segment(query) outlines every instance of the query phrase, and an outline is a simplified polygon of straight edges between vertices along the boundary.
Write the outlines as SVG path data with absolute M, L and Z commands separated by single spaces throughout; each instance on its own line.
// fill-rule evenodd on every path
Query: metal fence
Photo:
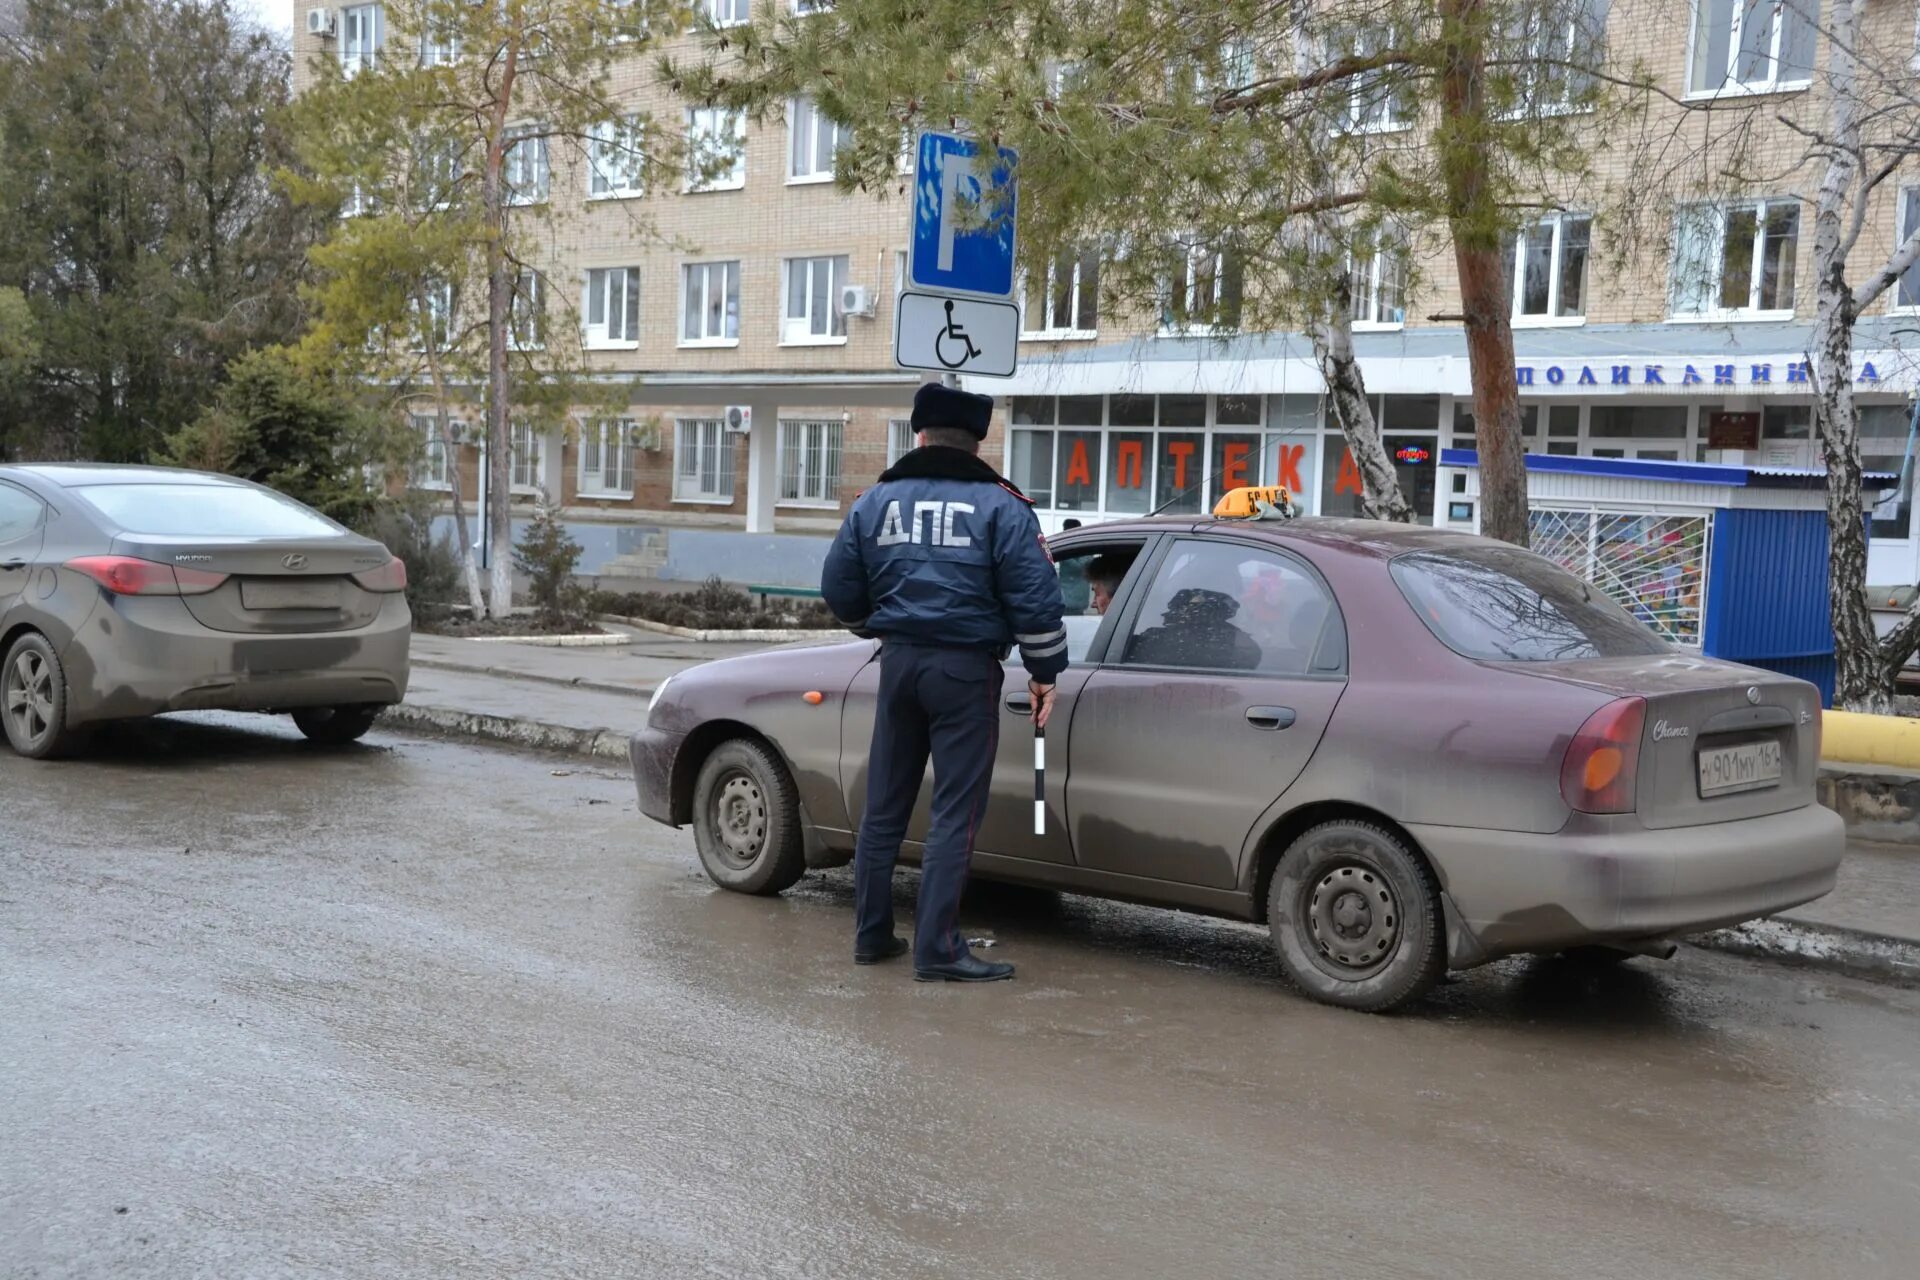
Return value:
M 1530 514 L 1531 549 L 1553 560 L 1606 593 L 1638 619 L 1675 644 L 1699 648 L 1706 600 L 1708 558 L 1712 532 L 1711 514 L 1677 514 L 1592 508 L 1569 509 L 1533 507 Z

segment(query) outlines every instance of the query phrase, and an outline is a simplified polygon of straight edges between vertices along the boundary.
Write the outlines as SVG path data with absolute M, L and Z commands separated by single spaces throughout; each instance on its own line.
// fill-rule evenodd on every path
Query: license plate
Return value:
M 337 609 L 341 605 L 339 588 L 336 583 L 321 581 L 282 581 L 251 579 L 240 582 L 241 601 L 244 608 L 255 610 L 298 609 Z
M 1778 784 L 1782 773 L 1782 748 L 1778 741 L 1765 740 L 1717 748 L 1703 748 L 1698 754 L 1699 794 L 1703 798 L 1773 787 Z

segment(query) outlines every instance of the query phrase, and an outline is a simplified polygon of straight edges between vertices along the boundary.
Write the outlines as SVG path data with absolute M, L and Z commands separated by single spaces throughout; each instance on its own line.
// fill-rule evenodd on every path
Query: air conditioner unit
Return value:
M 332 38 L 336 33 L 336 14 L 331 8 L 318 8 L 307 11 L 307 33 L 325 38 Z
M 864 285 L 850 284 L 841 286 L 838 295 L 838 309 L 842 315 L 868 317 L 874 315 L 875 305 L 874 300 L 870 292 Z
M 630 448 L 646 452 L 658 452 L 661 448 L 661 434 L 657 423 L 644 423 L 630 426 L 627 432 L 627 442 Z
M 725 409 L 723 419 L 725 431 L 731 434 L 750 434 L 752 410 L 750 406 L 730 406 Z

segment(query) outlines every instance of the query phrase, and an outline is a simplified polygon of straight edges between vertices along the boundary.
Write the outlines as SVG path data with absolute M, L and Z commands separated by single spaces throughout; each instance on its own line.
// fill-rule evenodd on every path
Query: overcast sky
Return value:
M 234 6 L 239 11 L 253 13 L 264 27 L 284 35 L 291 33 L 294 7 L 293 0 L 233 0 Z

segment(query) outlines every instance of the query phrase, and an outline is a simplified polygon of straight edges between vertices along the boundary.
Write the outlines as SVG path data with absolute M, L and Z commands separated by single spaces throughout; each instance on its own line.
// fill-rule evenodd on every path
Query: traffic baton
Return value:
M 1045 761 L 1045 741 L 1044 730 L 1036 718 L 1034 742 L 1035 835 L 1044 835 L 1046 831 L 1046 800 L 1044 775 Z

